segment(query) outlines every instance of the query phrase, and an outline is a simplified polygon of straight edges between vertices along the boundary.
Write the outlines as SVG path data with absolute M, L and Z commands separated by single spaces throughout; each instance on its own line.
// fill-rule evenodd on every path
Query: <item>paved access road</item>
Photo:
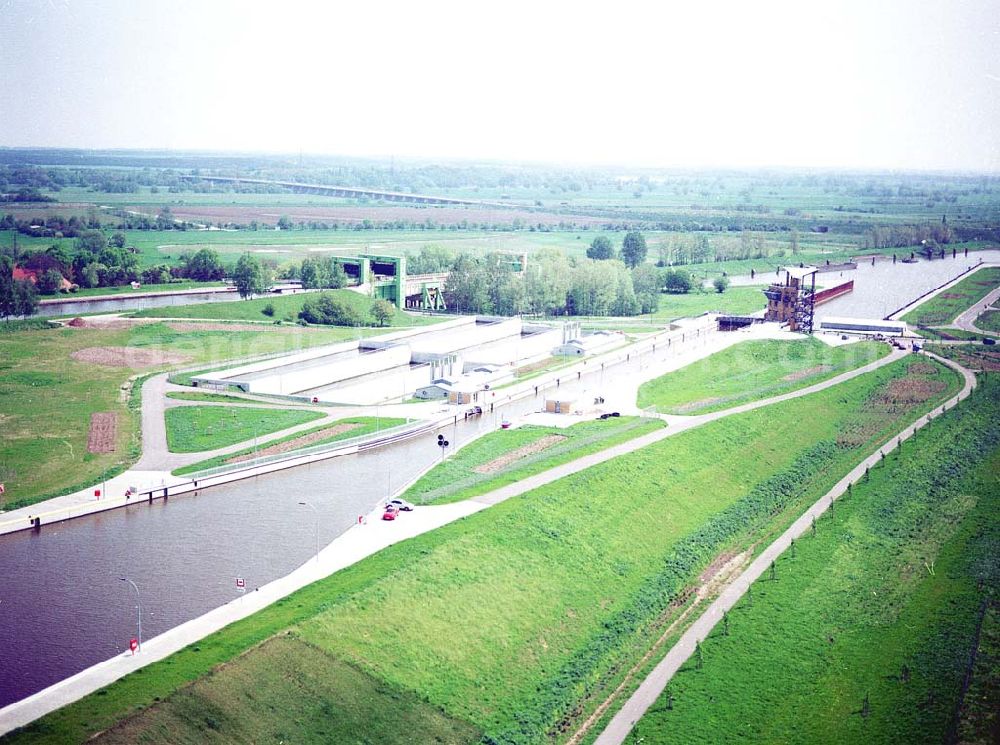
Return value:
M 696 643 L 706 639 L 725 612 L 733 608 L 747 590 L 789 546 L 792 540 L 799 538 L 809 529 L 814 518 L 821 516 L 835 499 L 845 492 L 848 485 L 861 479 L 867 469 L 880 463 L 882 452 L 890 452 L 931 420 L 930 413 L 905 429 L 859 464 L 816 502 L 754 560 L 746 570 L 726 586 L 719 596 L 680 638 L 613 718 L 595 742 L 595 745 L 618 745 L 623 742 L 635 724 L 660 696 L 671 678 L 694 652 Z M 932 355 L 928 355 L 960 372 L 963 377 L 963 387 L 960 392 L 946 402 L 944 406 L 950 407 L 967 397 L 976 386 L 976 379 L 973 373 L 954 362 Z

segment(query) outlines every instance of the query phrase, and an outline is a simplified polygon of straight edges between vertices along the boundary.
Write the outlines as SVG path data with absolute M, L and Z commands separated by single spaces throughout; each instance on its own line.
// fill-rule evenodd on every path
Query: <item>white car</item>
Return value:
M 411 511 L 414 509 L 415 505 L 403 499 L 396 498 L 389 500 L 386 504 L 386 506 L 394 505 L 401 511 Z

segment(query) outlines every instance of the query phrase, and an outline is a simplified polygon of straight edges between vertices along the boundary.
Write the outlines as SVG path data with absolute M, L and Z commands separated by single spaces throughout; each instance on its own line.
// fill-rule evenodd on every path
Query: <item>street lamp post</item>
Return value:
M 314 513 L 315 550 L 315 556 L 317 563 L 319 559 L 318 554 L 319 549 L 318 538 L 318 511 L 314 505 L 300 500 L 299 505 L 309 507 Z
M 142 637 L 141 630 L 141 604 L 139 592 L 137 585 L 130 579 L 124 576 L 119 578 L 121 581 L 126 582 L 131 585 L 136 594 L 137 610 L 137 651 L 141 652 Z

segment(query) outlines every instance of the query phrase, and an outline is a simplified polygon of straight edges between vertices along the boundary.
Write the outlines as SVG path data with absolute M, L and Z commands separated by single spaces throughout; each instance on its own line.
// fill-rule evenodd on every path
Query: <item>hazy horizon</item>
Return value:
M 315 9 L 304 3 L 177 2 L 32 2 L 7 0 L 0 21 L 0 146 L 297 155 L 371 159 L 438 160 L 621 168 L 993 172 L 1000 170 L 1000 27 L 993 4 L 984 0 L 880 3 L 876 8 L 854 0 L 814 8 L 783 0 L 754 6 L 725 2 L 675 9 L 620 3 L 609 13 L 584 4 L 506 4 L 502 11 L 456 3 Z

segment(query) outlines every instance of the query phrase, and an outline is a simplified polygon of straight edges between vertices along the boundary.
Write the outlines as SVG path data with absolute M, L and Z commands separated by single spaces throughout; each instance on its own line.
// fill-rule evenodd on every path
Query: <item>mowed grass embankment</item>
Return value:
M 0 482 L 5 483 L 5 493 L 0 498 L 0 509 L 11 509 L 89 486 L 122 470 L 138 458 L 140 445 L 137 389 L 129 395 L 122 389 L 133 376 L 142 376 L 186 364 L 208 363 L 269 353 L 290 352 L 343 339 L 355 330 L 339 329 L 261 326 L 260 331 L 236 330 L 182 331 L 160 322 L 125 328 L 54 328 L 42 322 L 31 322 L 0 325 Z M 116 413 L 117 431 L 114 453 L 88 453 L 87 444 L 92 413 Z M 119 350 L 102 364 L 74 359 L 72 355 L 90 350 Z M 156 361 L 161 353 L 181 355 L 177 364 Z M 130 356 L 142 354 L 143 360 Z
M 276 449 L 282 448 L 282 452 L 292 453 L 296 450 L 306 447 L 322 446 L 343 440 L 370 434 L 406 423 L 406 419 L 387 417 L 354 417 L 339 420 L 259 444 L 256 448 L 251 447 L 227 455 L 217 456 L 173 471 L 174 475 L 184 475 L 201 471 L 239 461 L 247 460 L 247 456 L 267 456 Z M 283 449 L 289 443 L 295 443 L 290 447 Z
M 756 742 L 862 742 L 937 743 L 954 741 L 963 683 L 975 645 L 976 627 L 1000 583 L 1000 432 L 995 423 L 1000 411 L 1000 382 L 992 378 L 958 408 L 938 418 L 852 488 L 818 524 L 778 560 L 773 582 L 767 573 L 729 615 L 729 634 L 721 624 L 702 645 L 703 667 L 692 658 L 672 680 L 667 691 L 634 729 L 631 740 L 651 743 L 747 741 Z M 987 742 L 994 738 L 1000 695 L 987 659 L 974 664 L 978 686 L 969 690 L 963 712 L 962 742 Z
M 538 741 L 571 729 L 620 682 L 624 671 L 643 655 L 690 598 L 700 573 L 721 555 L 770 538 L 841 477 L 859 458 L 960 385 L 952 370 L 909 357 L 830 390 L 714 422 L 602 464 L 413 539 L 395 545 L 173 655 L 29 726 L 15 742 L 78 742 L 130 716 L 131 737 L 151 742 L 184 741 L 202 736 L 203 722 L 173 715 L 186 684 L 196 679 L 220 723 L 244 708 L 261 684 L 250 670 L 260 670 L 255 645 L 276 634 L 289 633 L 395 690 L 409 691 L 426 704 L 500 742 Z M 284 711 L 263 705 L 250 708 L 260 731 L 277 731 L 287 719 Z M 324 700 L 324 693 L 270 680 L 290 695 Z M 226 662 L 241 685 L 215 681 Z M 384 732 L 371 731 L 372 742 L 400 734 L 391 721 Z M 332 742 L 350 737 L 348 732 L 333 732 Z M 384 707 L 383 699 L 372 699 L 369 706 Z M 176 729 L 159 726 L 166 716 Z
M 608 419 L 580 423 L 567 428 L 547 427 L 529 425 L 491 433 L 468 445 L 424 475 L 403 494 L 404 498 L 418 504 L 443 504 L 470 498 L 493 490 L 591 453 L 597 452 L 664 427 L 662 420 L 645 420 L 634 417 L 613 417 Z
M 174 695 L 170 706 L 153 709 L 149 716 L 126 721 L 93 740 L 104 745 L 155 742 L 198 745 L 207 741 L 245 742 L 358 743 L 471 743 L 479 740 L 479 731 L 469 724 L 450 718 L 409 691 L 396 688 L 349 665 L 294 635 L 283 635 L 270 639 L 238 663 L 221 667 L 210 679 L 198 681 Z M 258 713 L 263 709 L 279 714 L 262 721 Z M 216 699 L 221 695 L 227 703 L 220 707 Z
M 252 399 L 222 394 L 212 393 L 206 393 L 194 391 L 170 391 L 165 396 L 170 399 L 189 401 L 196 401 L 206 403 L 255 403 Z
M 215 405 L 193 405 L 168 408 L 165 412 L 166 433 L 169 451 L 177 453 L 204 452 L 246 441 L 324 417 L 324 413 L 292 409 L 287 410 L 249 407 L 231 407 Z
M 994 334 L 1000 334 L 1000 310 L 988 310 L 976 318 L 974 326 Z
M 962 313 L 984 297 L 992 290 L 1000 285 L 1000 267 L 988 267 L 979 270 L 902 316 L 902 320 L 914 326 L 945 326 L 951 324 Z
M 732 287 L 721 293 L 710 291 L 702 292 L 696 289 L 686 294 L 660 294 L 657 312 L 642 317 L 668 320 L 699 315 L 706 312 L 713 311 L 735 315 L 747 315 L 764 309 L 767 303 L 762 291 L 762 287 Z
M 296 321 L 306 299 L 316 299 L 325 294 L 332 296 L 354 308 L 363 320 L 363 325 L 375 325 L 369 311 L 373 300 L 367 296 L 350 290 L 331 290 L 320 293 L 302 293 L 228 302 L 215 302 L 146 309 L 130 314 L 139 318 L 174 318 L 240 321 Z M 387 325 L 392 326 L 408 326 L 432 324 L 440 321 L 442 317 L 411 315 L 397 309 Z M 262 312 L 268 305 L 274 308 L 273 316 L 267 316 Z
M 753 340 L 738 344 L 640 386 L 638 404 L 642 409 L 653 405 L 660 413 L 681 414 L 702 414 L 803 388 L 874 361 L 888 354 L 890 350 L 886 343 L 862 342 L 832 347 L 812 337 L 806 337 L 800 340 Z
M 1000 371 L 1000 345 L 970 344 L 952 345 L 928 344 L 927 349 L 931 352 L 955 361 L 971 370 L 989 372 Z

